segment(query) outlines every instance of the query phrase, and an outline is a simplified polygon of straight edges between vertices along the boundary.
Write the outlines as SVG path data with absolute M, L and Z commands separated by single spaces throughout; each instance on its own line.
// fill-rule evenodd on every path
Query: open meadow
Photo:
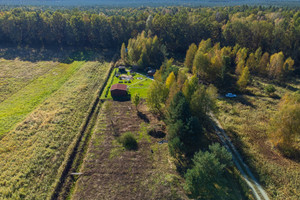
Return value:
M 292 84 L 288 84 L 285 86 L 274 85 L 276 89 L 275 95 L 272 97 L 268 96 L 264 91 L 264 89 L 267 84 L 260 79 L 255 78 L 252 86 L 247 87 L 250 93 L 251 94 L 239 96 L 235 99 L 221 98 L 218 102 L 219 112 L 219 119 L 228 135 L 230 135 L 234 143 L 243 154 L 246 161 L 255 172 L 260 181 L 265 187 L 270 195 L 270 199 L 279 199 L 283 200 L 290 199 L 299 199 L 300 184 L 300 165 L 298 161 L 284 157 L 274 146 L 268 135 L 268 130 L 270 118 L 272 118 L 277 110 L 280 99 L 286 92 L 292 92 L 300 89 L 299 80 L 297 80 Z M 300 144 L 298 140 L 298 148 Z
M 50 197 L 58 181 L 65 166 L 65 160 L 69 157 L 74 141 L 77 137 L 81 126 L 87 114 L 92 101 L 97 97 L 96 93 L 103 83 L 108 74 L 110 63 L 88 62 L 74 62 L 71 64 L 67 64 L 47 62 L 31 63 L 26 62 L 23 67 L 30 65 L 31 69 L 26 70 L 15 67 L 7 70 L 11 70 L 17 69 L 15 73 L 12 70 L 9 74 L 16 75 L 18 73 L 29 79 L 26 83 L 17 83 L 11 90 L 11 95 L 7 94 L 5 98 L 0 104 L 1 115 L 0 119 L 2 138 L 0 142 L 0 199 L 46 199 Z M 4 61 L 13 66 L 23 62 L 15 61 Z M 2 83 L 9 79 L 2 78 Z M 7 121 L 11 122 L 7 126 Z

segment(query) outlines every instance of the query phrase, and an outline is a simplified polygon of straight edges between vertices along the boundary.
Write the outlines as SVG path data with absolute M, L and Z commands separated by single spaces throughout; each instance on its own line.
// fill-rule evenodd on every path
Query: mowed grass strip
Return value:
M 4 136 L 0 142 L 0 199 L 46 199 L 49 194 L 53 189 L 53 185 L 57 178 L 58 171 L 64 160 L 69 146 L 79 133 L 79 129 L 85 118 L 91 103 L 95 97 L 96 90 L 103 84 L 104 80 L 107 75 L 109 67 L 108 63 L 102 64 L 95 62 L 88 62 L 83 65 L 63 86 L 42 103 L 30 114 L 12 131 Z
M 58 62 L 46 61 L 34 62 L 22 61 L 17 59 L 13 60 L 0 59 L 0 103 L 29 84 L 34 80 L 40 76 L 46 73 L 54 67 L 59 64 Z
M 61 87 L 73 74 L 75 72 L 82 66 L 83 62 L 75 62 L 71 64 L 60 64 L 56 66 L 47 73 L 39 77 L 33 81 L 25 87 L 14 94 L 7 99 L 0 103 L 0 138 L 6 133 L 10 131 L 16 124 L 24 119 L 28 113 L 29 113 L 39 104 L 55 91 Z

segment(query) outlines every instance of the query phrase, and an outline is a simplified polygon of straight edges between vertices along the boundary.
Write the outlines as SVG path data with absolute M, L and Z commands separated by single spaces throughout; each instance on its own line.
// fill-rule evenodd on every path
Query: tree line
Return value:
M 6 43 L 18 45 L 57 46 L 61 47 L 68 46 L 74 46 L 103 49 L 110 48 L 115 49 L 119 48 L 121 44 L 136 36 L 143 31 L 147 32 L 151 29 L 152 35 L 156 35 L 159 39 L 166 47 L 171 56 L 176 55 L 184 55 L 190 44 L 194 43 L 198 44 L 203 40 L 210 38 L 213 43 L 220 43 L 220 46 L 234 46 L 237 44 L 248 49 L 253 52 L 260 48 L 264 52 L 271 54 L 282 52 L 285 56 L 290 57 L 295 61 L 295 66 L 299 66 L 300 60 L 300 11 L 296 8 L 254 7 L 241 6 L 241 7 L 205 8 L 175 7 L 147 8 L 97 9 L 99 10 L 48 10 L 17 8 L 9 10 L 4 10 L 0 12 L 0 43 Z
M 287 79 L 294 69 L 294 60 L 290 57 L 286 58 L 282 52 L 277 52 L 271 55 L 267 52 L 263 52 L 260 47 L 253 52 L 247 48 L 236 45 L 234 47 L 228 46 L 220 47 L 220 43 L 212 44 L 211 38 L 200 42 L 198 46 L 194 43 L 190 45 L 187 51 L 184 64 L 189 70 L 191 72 L 202 80 L 211 83 L 224 86 L 227 80 L 226 77 L 229 73 L 235 74 L 238 78 L 236 84 L 239 89 L 243 91 L 246 87 L 250 80 L 250 74 L 251 74 L 274 80 L 283 81 Z

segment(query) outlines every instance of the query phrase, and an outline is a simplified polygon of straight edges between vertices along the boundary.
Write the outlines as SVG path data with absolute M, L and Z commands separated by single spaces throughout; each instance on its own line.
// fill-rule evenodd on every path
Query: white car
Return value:
M 228 92 L 225 96 L 229 98 L 233 98 L 237 96 L 236 94 L 229 93 Z

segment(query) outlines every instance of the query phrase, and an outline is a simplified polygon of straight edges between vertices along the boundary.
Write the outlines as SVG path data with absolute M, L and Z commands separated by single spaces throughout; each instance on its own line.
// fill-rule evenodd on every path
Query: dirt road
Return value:
M 215 123 L 213 125 L 216 132 L 222 143 L 228 151 L 232 154 L 233 160 L 242 177 L 250 188 L 251 189 L 254 196 L 257 200 L 270 200 L 266 192 L 262 187 L 257 180 L 253 175 L 249 168 L 243 160 L 241 156 L 232 143 L 230 139 L 227 135 L 219 122 L 214 116 L 211 112 L 210 116 Z

